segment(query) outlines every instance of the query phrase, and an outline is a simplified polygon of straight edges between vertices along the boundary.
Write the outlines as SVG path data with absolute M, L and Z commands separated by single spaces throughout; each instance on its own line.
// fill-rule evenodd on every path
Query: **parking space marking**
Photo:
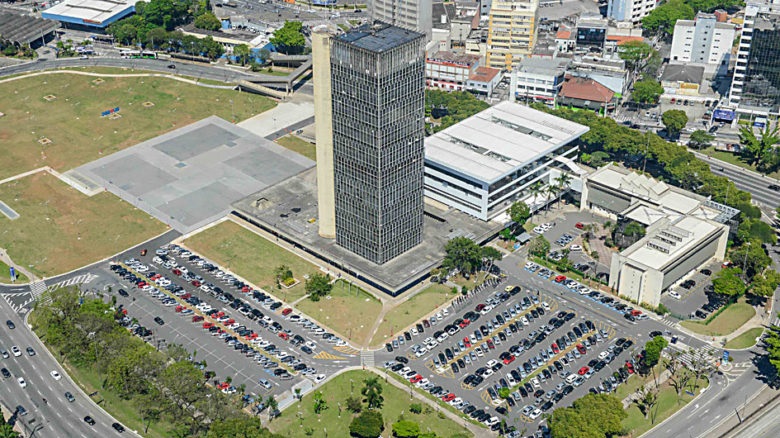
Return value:
M 361 350 L 354 349 L 354 348 L 347 345 L 343 346 L 337 346 L 333 347 L 333 349 L 340 352 L 348 355 L 355 356 L 359 354 Z

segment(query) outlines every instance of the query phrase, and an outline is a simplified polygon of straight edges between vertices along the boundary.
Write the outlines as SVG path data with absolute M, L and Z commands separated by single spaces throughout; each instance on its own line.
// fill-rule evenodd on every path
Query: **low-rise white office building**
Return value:
M 720 261 L 724 259 L 730 229 L 739 211 L 696 194 L 667 184 L 618 166 L 610 164 L 584 177 L 581 208 L 590 210 L 617 220 L 634 220 L 647 228 L 645 236 L 621 252 L 613 255 L 610 265 L 609 285 L 618 291 L 620 295 L 640 303 L 655 307 L 660 303 L 661 294 L 709 261 Z
M 516 103 L 504 101 L 425 139 L 425 196 L 484 220 L 490 220 L 505 212 L 512 202 L 522 199 L 534 207 L 533 200 L 528 200 L 530 186 L 538 181 L 547 184 L 564 169 L 575 174 L 578 169 L 572 162 L 578 153 L 577 139 L 588 131 L 587 127 Z

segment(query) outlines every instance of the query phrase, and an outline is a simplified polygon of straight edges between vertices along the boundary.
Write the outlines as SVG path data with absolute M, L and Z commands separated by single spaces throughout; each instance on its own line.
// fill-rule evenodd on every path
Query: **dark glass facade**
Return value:
M 421 243 L 423 226 L 424 152 L 424 35 L 392 26 L 374 26 L 363 32 L 351 32 L 333 40 L 331 59 L 336 237 L 337 244 L 377 264 L 382 264 Z
M 740 102 L 740 106 L 763 108 L 776 114 L 780 108 L 780 16 L 759 16 L 752 31 L 752 35 Z

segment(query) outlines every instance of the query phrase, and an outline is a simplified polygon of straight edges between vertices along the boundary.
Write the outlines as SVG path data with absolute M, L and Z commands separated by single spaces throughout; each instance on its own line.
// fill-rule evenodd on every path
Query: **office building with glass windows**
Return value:
M 750 4 L 745 9 L 745 18 L 738 48 L 737 56 L 730 94 L 730 103 L 739 113 L 764 115 L 771 114 L 780 114 L 780 47 L 780 13 L 770 11 L 766 6 Z
M 333 38 L 330 47 L 333 167 L 335 210 L 335 232 L 337 244 L 376 264 L 383 264 L 421 243 L 423 230 L 424 93 L 425 89 L 425 36 L 417 32 L 375 21 Z

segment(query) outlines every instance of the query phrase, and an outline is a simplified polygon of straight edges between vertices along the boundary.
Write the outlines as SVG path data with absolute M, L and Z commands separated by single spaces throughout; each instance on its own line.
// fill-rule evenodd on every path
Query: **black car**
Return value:
M 125 429 L 120 423 L 116 423 L 116 422 L 112 424 L 112 428 L 114 428 L 117 432 L 122 433 L 126 430 Z
M 713 272 L 709 269 L 704 269 L 700 270 L 700 273 L 706 276 L 710 276 L 712 273 Z
M 649 334 L 650 338 L 654 338 L 658 336 L 662 336 L 662 333 L 663 332 L 655 330 L 657 331 L 651 331 Z
M 457 363 L 453 362 L 451 365 L 451 368 L 454 373 L 459 373 L 460 370 Z
M 303 346 L 302 345 L 301 350 L 307 354 L 311 354 L 314 352 L 307 346 Z
M 458 366 L 462 369 L 466 367 L 465 361 L 462 359 L 458 359 L 457 362 Z
M 7 320 L 6 323 L 9 329 L 15 329 L 15 325 L 11 320 Z
M 27 415 L 27 411 L 26 410 L 23 406 L 19 405 L 16 408 L 16 412 L 17 412 L 19 416 L 23 416 Z
M 90 416 L 85 416 L 84 419 L 85 422 L 90 425 L 93 426 L 96 424 L 94 419 Z
M 519 389 L 519 391 L 522 397 L 528 397 L 528 391 L 522 386 L 520 386 Z
M 405 364 L 408 364 L 409 360 L 406 357 L 402 356 L 396 356 L 395 359 L 397 362 Z
M 35 356 L 36 354 L 36 353 L 32 347 L 27 347 L 26 350 L 29 356 Z
M 628 313 L 627 312 L 624 316 L 624 318 L 631 322 L 635 322 L 636 320 L 636 318 L 632 315 Z
M 780 185 L 774 184 L 772 184 L 767 187 L 771 190 L 780 192 Z
M 11 377 L 11 373 L 9 372 L 7 368 L 3 368 L 0 371 L 1 372 L 3 377 L 5 378 L 9 378 Z
M 553 403 L 550 401 L 548 401 L 544 403 L 540 408 L 542 411 L 546 411 L 553 407 Z
M 501 406 L 500 406 L 495 409 L 496 411 L 497 412 L 502 415 L 506 415 L 508 413 L 507 409 Z
M 159 317 L 155 317 L 154 320 L 158 325 L 163 325 L 165 324 L 164 320 L 161 317 L 157 316 Z
M 394 365 L 390 368 L 392 370 L 390 371 L 396 372 L 401 369 L 404 368 L 404 364 L 399 363 Z
M 388 343 L 387 342 L 385 346 L 388 353 L 389 352 L 393 352 L 393 348 L 392 344 Z
M 408 332 L 404 332 L 404 336 L 407 341 L 410 341 L 412 338 L 411 334 Z
M 118 292 L 119 295 L 124 297 L 128 297 L 129 296 L 128 292 L 123 289 L 119 289 Z

